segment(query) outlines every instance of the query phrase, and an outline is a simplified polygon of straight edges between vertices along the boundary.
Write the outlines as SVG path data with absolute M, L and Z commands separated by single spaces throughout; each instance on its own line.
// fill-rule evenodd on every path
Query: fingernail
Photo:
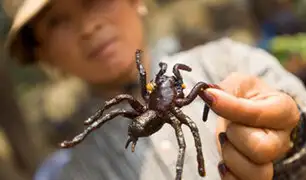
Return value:
M 218 169 L 221 176 L 223 178 L 229 170 L 228 169 L 226 165 L 225 165 L 223 161 L 221 161 L 218 165 Z
M 208 105 L 209 106 L 211 107 L 213 104 L 215 100 L 214 96 L 209 92 L 206 91 L 208 90 L 204 91 L 204 95 L 203 99 Z
M 221 148 L 228 139 L 227 136 L 225 132 L 221 132 L 218 136 L 219 141 L 221 146 Z

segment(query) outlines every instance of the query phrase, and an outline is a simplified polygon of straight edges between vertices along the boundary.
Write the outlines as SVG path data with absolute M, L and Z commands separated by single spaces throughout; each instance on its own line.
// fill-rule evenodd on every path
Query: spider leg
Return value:
M 83 132 L 74 137 L 71 141 L 65 141 L 60 144 L 61 147 L 64 148 L 69 148 L 74 146 L 82 142 L 86 137 L 88 135 L 94 130 L 95 130 L 101 127 L 102 125 L 111 120 L 117 116 L 121 115 L 128 118 L 133 119 L 138 115 L 140 114 L 135 111 L 129 111 L 121 109 L 117 110 L 114 110 L 104 116 L 100 119 L 96 121 L 90 125 L 86 128 L 85 128 Z
M 149 98 L 149 94 L 146 88 L 147 81 L 146 78 L 147 78 L 146 76 L 146 72 L 142 64 L 141 63 L 141 55 L 142 51 L 141 50 L 137 50 L 136 53 L 136 62 L 137 68 L 139 72 L 140 78 L 141 92 L 142 96 L 145 101 L 146 102 L 147 102 Z
M 203 116 L 202 114 L 202 119 L 205 123 L 206 122 L 208 118 L 208 114 L 210 109 L 208 105 L 206 103 L 204 106 Z
M 175 180 L 181 180 L 182 178 L 184 162 L 185 156 L 186 144 L 183 132 L 181 127 L 181 123 L 175 118 L 171 117 L 170 119 L 170 123 L 169 124 L 174 128 L 177 140 L 179 147 L 179 151 L 176 164 L 176 175 Z
M 138 138 L 130 137 L 129 138 L 126 143 L 125 148 L 126 150 L 131 142 L 132 142 L 131 151 L 134 152 L 135 150 L 136 144 L 138 140 Z
M 206 103 L 205 103 L 204 108 L 203 114 L 202 118 L 205 123 L 207 120 L 208 115 L 210 107 L 206 104 L 207 103 L 209 103 L 208 98 L 205 96 L 204 91 L 208 88 L 218 88 L 218 86 L 213 84 L 208 84 L 203 82 L 199 82 L 194 86 L 188 95 L 184 98 L 179 98 L 175 100 L 175 104 L 179 107 L 182 107 L 188 105 L 199 95 Z
M 203 177 L 206 175 L 205 168 L 205 163 L 202 150 L 201 137 L 200 139 L 199 131 L 195 123 L 186 115 L 178 108 L 176 106 L 175 108 L 171 110 L 171 113 L 182 123 L 188 126 L 190 129 L 193 135 L 195 143 L 197 153 L 198 171 L 199 175 Z
M 178 63 L 174 65 L 173 68 L 173 73 L 177 79 L 181 81 L 182 83 L 183 81 L 182 77 L 179 71 L 180 70 L 182 70 L 190 72 L 193 70 L 188 66 L 184 64 L 183 64 Z
M 146 107 L 144 106 L 132 96 L 128 94 L 121 94 L 105 102 L 103 107 L 98 110 L 95 114 L 87 119 L 84 123 L 86 125 L 88 125 L 92 123 L 98 119 L 102 116 L 104 111 L 109 108 L 115 105 L 120 103 L 125 100 L 129 101 L 128 102 L 131 106 L 134 109 L 138 112 L 141 113 L 145 111 Z
M 159 64 L 160 70 L 156 76 L 157 80 L 158 79 L 166 73 L 167 69 L 167 64 L 163 62 L 160 62 Z

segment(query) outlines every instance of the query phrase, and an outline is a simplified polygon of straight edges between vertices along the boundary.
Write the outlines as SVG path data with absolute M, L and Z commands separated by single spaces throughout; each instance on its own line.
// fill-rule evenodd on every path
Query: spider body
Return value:
M 129 135 L 131 139 L 137 139 L 140 137 L 146 137 L 151 135 L 160 130 L 165 123 L 164 119 L 163 119 L 160 117 L 159 117 L 157 112 L 153 110 L 147 110 L 141 115 L 135 118 L 135 121 L 132 121 L 128 128 L 128 135 Z
M 172 77 L 168 77 L 164 75 L 162 75 L 164 76 L 159 78 L 156 83 L 156 87 L 150 94 L 149 98 L 149 102 L 148 104 L 150 109 L 158 111 L 162 113 L 169 111 L 170 107 L 172 107 L 175 102 L 174 101 L 176 98 L 178 94 L 177 89 L 175 88 L 173 88 L 175 84 L 175 82 L 173 78 Z
M 117 116 L 122 116 L 132 120 L 128 128 L 128 135 L 129 137 L 125 146 L 126 149 L 132 142 L 132 152 L 134 152 L 136 144 L 139 138 L 143 137 L 147 137 L 159 131 L 166 123 L 171 125 L 175 131 L 179 148 L 179 152 L 176 167 L 176 180 L 181 180 L 182 178 L 185 152 L 186 145 L 183 132 L 181 126 L 185 125 L 189 127 L 194 137 L 197 155 L 198 169 L 199 176 L 205 176 L 204 157 L 203 158 L 201 140 L 197 126 L 189 117 L 182 112 L 180 108 L 189 104 L 199 95 L 204 101 L 208 100 L 205 95 L 204 90 L 208 88 L 219 88 L 215 85 L 210 85 L 203 82 L 199 82 L 194 86 L 186 97 L 185 96 L 183 90 L 185 86 L 179 70 L 191 71 L 191 68 L 183 64 L 174 64 L 173 71 L 174 76 L 166 76 L 167 64 L 163 62 L 159 63 L 160 69 L 154 80 L 151 80 L 148 84 L 146 81 L 146 73 L 141 63 L 141 51 L 137 49 L 136 56 L 136 63 L 140 76 L 141 91 L 142 97 L 145 102 L 145 106 L 129 94 L 121 94 L 105 102 L 104 106 L 98 110 L 95 114 L 86 120 L 84 124 L 89 126 L 81 133 L 75 137 L 70 141 L 65 141 L 61 143 L 61 147 L 66 148 L 72 147 L 84 140 L 87 135 L 91 132 Z M 128 101 L 133 110 L 116 109 L 103 116 L 104 111 L 114 105 L 118 104 L 123 101 Z M 206 121 L 209 108 L 205 103 L 203 115 L 203 121 Z

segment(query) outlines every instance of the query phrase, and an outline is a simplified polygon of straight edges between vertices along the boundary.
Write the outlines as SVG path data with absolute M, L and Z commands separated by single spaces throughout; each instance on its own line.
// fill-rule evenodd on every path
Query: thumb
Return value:
M 227 119 L 232 119 L 233 114 L 237 115 L 238 112 L 241 111 L 242 107 L 242 103 L 240 102 L 244 100 L 244 103 L 251 103 L 241 98 L 235 96 L 231 94 L 221 90 L 210 88 L 205 90 L 205 94 L 211 101 L 210 108 L 217 114 Z
M 293 108 L 295 107 L 285 94 L 273 91 L 274 92 L 258 94 L 249 99 L 238 97 L 217 89 L 210 88 L 205 91 L 206 96 L 210 97 L 212 100 L 211 109 L 218 115 L 233 122 L 243 124 L 248 126 L 266 128 L 272 128 L 282 129 L 286 126 L 290 125 L 291 114 L 295 112 Z

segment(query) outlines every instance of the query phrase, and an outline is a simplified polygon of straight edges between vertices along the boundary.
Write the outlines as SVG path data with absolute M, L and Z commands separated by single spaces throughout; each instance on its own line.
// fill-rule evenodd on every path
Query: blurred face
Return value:
M 91 83 L 108 83 L 125 81 L 135 75 L 136 66 L 134 58 L 136 49 L 142 48 L 142 24 L 140 16 L 137 10 L 140 4 L 141 0 L 54 0 L 38 18 L 34 23 L 35 36 L 40 44 L 36 49 L 37 58 L 42 60 L 64 71 L 77 76 Z

